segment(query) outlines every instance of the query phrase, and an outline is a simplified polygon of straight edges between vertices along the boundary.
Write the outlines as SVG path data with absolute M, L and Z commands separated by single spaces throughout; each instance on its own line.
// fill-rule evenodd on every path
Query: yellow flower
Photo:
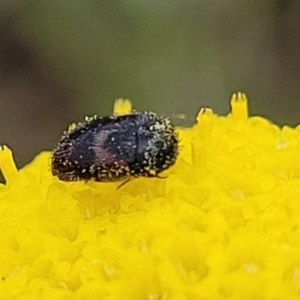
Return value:
M 117 190 L 119 183 L 73 182 L 62 182 L 51 176 L 49 164 L 51 152 L 42 152 L 32 163 L 17 171 L 10 150 L 5 146 L 0 153 L 0 167 L 7 183 L 0 185 L 0 299 L 20 299 L 24 300 L 57 299 L 91 300 L 96 299 L 156 300 L 275 299 L 299 299 L 300 292 L 300 128 L 279 127 L 260 117 L 248 117 L 247 99 L 243 93 L 233 94 L 231 102 L 231 114 L 224 117 L 214 115 L 211 109 L 203 109 L 199 112 L 196 125 L 192 128 L 178 128 L 182 148 L 176 165 L 165 172 L 167 179 L 151 178 L 137 178 Z M 131 109 L 131 103 L 125 100 L 115 105 L 115 113 L 122 114 Z

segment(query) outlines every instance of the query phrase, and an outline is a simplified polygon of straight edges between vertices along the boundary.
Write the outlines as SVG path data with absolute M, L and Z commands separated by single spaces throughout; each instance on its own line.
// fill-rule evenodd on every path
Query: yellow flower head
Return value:
M 178 128 L 180 151 L 176 164 L 162 174 L 167 178 L 136 178 L 117 190 L 119 182 L 62 182 L 52 176 L 50 170 L 50 152 L 43 152 L 22 170 L 17 170 L 10 150 L 4 146 L 0 152 L 0 166 L 6 182 L 0 186 L 0 299 L 20 299 L 24 300 L 59 299 L 91 300 L 96 299 L 156 300 L 275 299 L 299 299 L 300 292 L 300 129 L 287 127 L 280 128 L 261 117 L 248 117 L 247 99 L 243 93 L 234 94 L 231 101 L 231 114 L 224 117 L 215 115 L 211 109 L 203 109 L 198 113 L 196 126 L 189 128 Z M 130 101 L 116 103 L 115 114 L 123 114 L 131 110 Z

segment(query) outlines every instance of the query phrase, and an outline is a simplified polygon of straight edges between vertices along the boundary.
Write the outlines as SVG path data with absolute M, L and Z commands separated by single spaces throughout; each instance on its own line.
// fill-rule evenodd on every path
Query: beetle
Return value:
M 53 153 L 51 160 L 52 174 L 60 180 L 64 181 L 93 180 L 103 182 L 118 181 L 134 177 L 144 176 L 145 177 L 158 177 L 161 172 L 167 169 L 175 163 L 178 155 L 178 135 L 174 127 L 169 118 L 160 116 L 153 112 L 140 112 L 134 111 L 127 114 L 102 117 L 95 116 L 86 118 L 84 122 L 73 124 L 64 133 Z

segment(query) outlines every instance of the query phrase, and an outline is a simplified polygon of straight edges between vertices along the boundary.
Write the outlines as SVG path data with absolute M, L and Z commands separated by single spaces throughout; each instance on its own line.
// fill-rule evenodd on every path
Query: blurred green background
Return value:
M 216 113 L 225 114 L 229 112 L 229 99 L 232 93 L 238 90 L 246 92 L 250 101 L 250 114 L 260 114 L 279 124 L 293 125 L 300 123 L 300 1 L 268 0 L 205 0 L 112 0 L 108 1 L 86 0 L 1 0 L 0 5 L 0 143 L 9 145 L 13 150 L 19 167 L 28 162 L 41 150 L 53 148 L 70 122 L 81 120 L 84 115 L 95 114 L 105 115 L 111 113 L 114 100 L 120 97 L 130 98 L 137 110 L 152 110 L 174 117 L 176 123 L 176 115 L 183 113 L 187 116 L 187 122 L 191 125 L 200 107 L 212 107 Z

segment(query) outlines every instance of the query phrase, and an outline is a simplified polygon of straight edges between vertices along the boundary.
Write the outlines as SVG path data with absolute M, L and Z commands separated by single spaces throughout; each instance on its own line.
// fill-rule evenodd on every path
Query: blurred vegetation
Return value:
M 120 97 L 130 98 L 138 110 L 154 110 L 167 115 L 176 115 L 184 113 L 190 124 L 201 106 L 211 107 L 218 113 L 223 114 L 229 111 L 229 96 L 238 89 L 246 92 L 250 100 L 250 114 L 259 114 L 267 117 L 279 124 L 298 124 L 300 119 L 300 30 L 300 2 L 280 0 L 229 0 L 225 1 L 165 0 L 121 0 L 102 1 L 90 0 L 59 1 L 39 0 L 1 0 L 0 5 L 0 144 L 7 144 L 13 149 L 19 166 L 27 162 L 43 149 L 52 149 L 60 137 L 61 133 L 70 122 L 81 120 L 83 116 L 97 113 L 103 115 L 110 114 L 114 100 Z

